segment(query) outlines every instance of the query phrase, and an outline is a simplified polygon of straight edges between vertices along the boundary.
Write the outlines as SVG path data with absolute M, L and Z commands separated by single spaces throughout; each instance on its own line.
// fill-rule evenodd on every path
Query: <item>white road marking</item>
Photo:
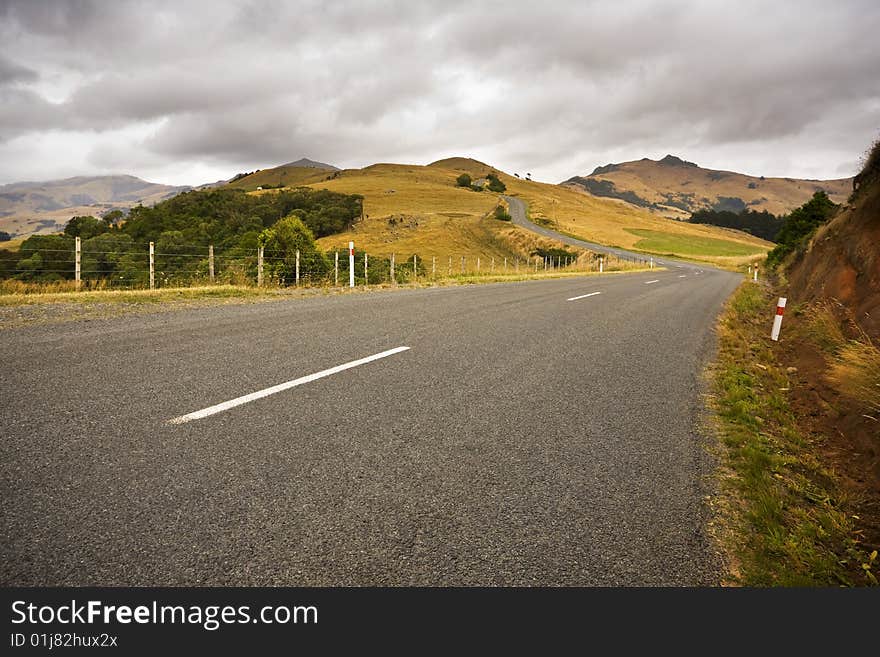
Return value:
M 582 295 L 574 297 L 567 299 L 567 301 L 572 301 L 590 297 L 601 294 L 601 292 L 593 292 L 591 293 Z
M 654 279 L 656 280 L 646 281 L 645 284 L 651 284 L 659 282 L 659 279 Z
M 682 278 L 686 277 L 687 276 L 683 274 L 684 275 L 680 275 L 677 277 Z
M 240 405 L 275 394 L 361 365 L 393 355 L 411 349 L 405 345 L 337 366 L 283 383 L 194 412 L 174 418 L 168 421 L 169 424 L 183 424 L 194 420 L 201 419 L 225 411 Z

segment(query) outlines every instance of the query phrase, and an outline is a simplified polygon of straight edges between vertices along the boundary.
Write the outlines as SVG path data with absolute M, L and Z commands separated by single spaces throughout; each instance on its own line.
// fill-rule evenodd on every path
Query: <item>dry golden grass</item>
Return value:
M 27 238 L 27 236 L 21 236 L 5 242 L 0 242 L 0 249 L 3 249 L 11 251 L 17 251 L 20 249 L 21 245 Z
M 35 287 L 22 291 L 12 291 L 7 288 L 0 289 L 0 306 L 15 306 L 54 303 L 157 303 L 185 299 L 249 297 L 278 295 L 282 292 L 276 287 L 267 287 L 259 288 L 252 286 L 228 285 L 201 286 L 166 288 L 154 290 L 142 289 L 113 290 L 99 288 L 89 289 L 77 292 L 72 286 L 56 285 L 43 283 L 40 288 Z
M 292 187 L 318 182 L 327 179 L 334 172 L 326 170 L 307 167 L 294 167 L 282 166 L 260 171 L 228 184 L 227 187 L 255 191 L 259 186 L 269 185 L 276 187 L 280 185 Z
M 551 221 L 562 232 L 590 241 L 638 250 L 650 250 L 638 245 L 645 240 L 628 229 L 646 229 L 674 236 L 726 241 L 738 247 L 754 249 L 755 256 L 720 256 L 688 252 L 684 247 L 671 253 L 734 268 L 762 256 L 773 245 L 742 233 L 710 226 L 694 225 L 673 221 L 624 204 L 596 198 L 562 186 L 527 181 L 499 172 L 483 163 L 465 158 L 450 158 L 427 165 L 376 164 L 363 169 L 342 171 L 333 179 L 309 183 L 309 187 L 363 195 L 365 218 L 345 233 L 324 238 L 319 242 L 324 249 L 346 248 L 348 241 L 354 241 L 357 247 L 378 255 L 401 254 L 515 257 L 525 255 L 538 246 L 563 246 L 558 242 L 542 238 L 527 238 L 522 231 L 489 216 L 501 201 L 499 195 L 488 191 L 478 192 L 455 186 L 456 177 L 465 170 L 475 179 L 495 170 L 508 187 L 507 193 L 520 197 L 528 203 L 531 217 Z
M 528 203 L 531 220 L 544 220 L 561 232 L 589 241 L 636 250 L 645 250 L 639 244 L 644 238 L 629 231 L 643 229 L 675 236 L 721 240 L 754 248 L 755 255 L 736 256 L 700 255 L 680 249 L 671 251 L 674 255 L 696 259 L 724 266 L 735 267 L 762 257 L 774 245 L 741 232 L 711 226 L 685 223 L 663 217 L 620 203 L 599 199 L 566 187 L 522 180 L 514 177 L 502 176 L 510 194 L 520 197 Z
M 838 350 L 827 376 L 830 383 L 845 397 L 864 408 L 865 412 L 880 415 L 880 350 L 864 335 L 861 340 L 847 342 Z

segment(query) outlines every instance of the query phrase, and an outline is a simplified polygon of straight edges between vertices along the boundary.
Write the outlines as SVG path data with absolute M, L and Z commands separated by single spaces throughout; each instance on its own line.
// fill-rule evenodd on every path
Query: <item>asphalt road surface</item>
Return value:
M 704 533 L 705 477 L 711 468 L 699 431 L 701 372 L 711 351 L 714 317 L 740 277 L 725 272 L 672 269 L 667 271 L 250 303 L 2 330 L 0 474 L 2 557 L 0 583 L 7 585 L 699 585 L 717 582 L 719 567 Z M 346 369 L 326 370 L 400 347 L 408 348 Z M 286 389 L 248 402 L 240 397 L 288 382 Z M 207 416 L 186 420 L 188 414 L 238 399 Z

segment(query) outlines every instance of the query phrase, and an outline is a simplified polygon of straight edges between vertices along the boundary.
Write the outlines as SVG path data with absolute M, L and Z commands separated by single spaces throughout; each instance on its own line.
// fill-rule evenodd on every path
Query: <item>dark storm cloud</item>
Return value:
M 37 73 L 33 70 L 4 57 L 0 55 L 0 87 L 13 83 L 20 82 L 32 82 L 38 78 Z
M 478 156 L 508 170 L 529 170 L 546 179 L 562 179 L 608 160 L 661 155 L 668 151 L 729 168 L 778 167 L 779 173 L 839 175 L 842 163 L 852 163 L 880 126 L 880 48 L 880 13 L 873 2 L 810 3 L 609 2 L 445 2 L 441 9 L 429 2 L 0 2 L 0 148 L 17 154 L 16 164 L 0 168 L 0 178 L 38 177 L 40 160 L 27 158 L 29 140 L 48 149 L 54 134 L 81 140 L 83 153 L 69 167 L 124 168 L 125 162 L 146 163 L 151 174 L 180 177 L 181 162 L 228 173 L 308 156 L 350 166 L 397 160 L 424 162 L 453 153 Z

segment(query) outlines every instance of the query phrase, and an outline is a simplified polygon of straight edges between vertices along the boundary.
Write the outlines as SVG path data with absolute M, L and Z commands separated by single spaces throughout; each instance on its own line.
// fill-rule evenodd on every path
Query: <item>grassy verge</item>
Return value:
M 722 443 L 722 495 L 717 499 L 722 529 L 718 536 L 730 558 L 733 582 L 750 586 L 805 586 L 860 585 L 877 583 L 872 570 L 874 560 L 861 547 L 851 502 L 843 492 L 838 475 L 821 456 L 820 438 L 804 432 L 790 406 L 788 396 L 793 385 L 791 369 L 781 362 L 779 346 L 768 338 L 775 298 L 769 289 L 746 282 L 729 301 L 719 327 L 719 357 L 713 372 L 718 425 Z
M 58 291 L 0 294 L 0 306 L 14 306 L 56 303 L 158 303 L 186 300 L 244 298 L 278 296 L 282 292 L 277 289 L 229 285 L 219 285 L 151 290 L 116 290 Z
M 154 290 L 87 290 L 83 291 L 55 290 L 50 284 L 49 291 L 0 294 L 0 307 L 66 303 L 75 304 L 107 303 L 134 304 L 164 303 L 182 301 L 220 299 L 276 299 L 334 293 L 349 293 L 349 287 L 318 286 L 297 288 L 258 287 L 237 285 L 225 285 L 169 288 Z M 564 271 L 515 274 L 465 274 L 434 279 L 426 278 L 407 283 L 358 286 L 352 291 L 357 292 L 439 286 L 448 286 L 578 277 L 587 277 L 640 272 L 649 270 L 635 268 L 623 270 L 608 271 L 602 274 L 595 272 L 568 272 Z

